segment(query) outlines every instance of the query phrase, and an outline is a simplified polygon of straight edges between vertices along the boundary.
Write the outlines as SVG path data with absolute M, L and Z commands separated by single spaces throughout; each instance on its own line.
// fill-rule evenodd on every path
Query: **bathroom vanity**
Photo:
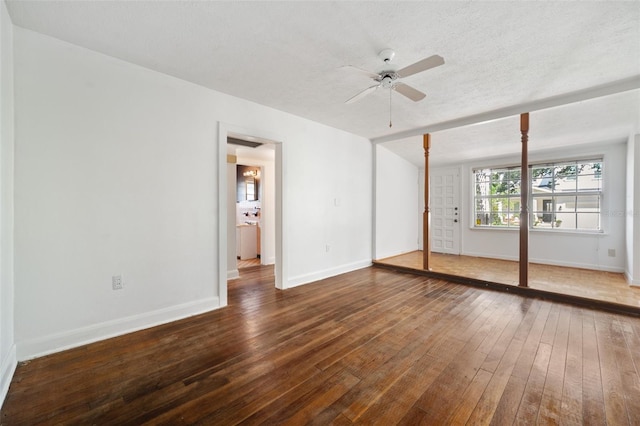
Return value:
M 236 254 L 239 259 L 244 260 L 260 257 L 260 228 L 257 224 L 248 224 L 240 224 L 236 226 Z

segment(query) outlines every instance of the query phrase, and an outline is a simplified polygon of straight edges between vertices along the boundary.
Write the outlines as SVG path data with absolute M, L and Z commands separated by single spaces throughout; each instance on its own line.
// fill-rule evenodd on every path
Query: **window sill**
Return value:
M 530 232 L 536 233 L 551 234 L 556 234 L 594 236 L 605 236 L 610 235 L 604 231 L 590 231 L 574 230 L 555 228 L 548 229 L 542 228 L 529 228 Z M 518 227 L 482 227 L 470 226 L 469 229 L 473 231 L 487 231 L 510 232 L 519 232 L 520 228 Z
M 541 233 L 552 233 L 557 234 L 557 233 L 574 235 L 597 236 L 603 236 L 608 234 L 601 230 L 597 231 L 579 230 L 562 229 L 558 228 L 551 229 L 539 228 L 530 228 L 530 232 Z

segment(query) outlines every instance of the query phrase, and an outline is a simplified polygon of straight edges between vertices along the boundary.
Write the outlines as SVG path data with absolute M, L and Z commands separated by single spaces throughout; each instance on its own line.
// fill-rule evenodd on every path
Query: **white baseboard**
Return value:
M 231 280 L 236 279 L 240 277 L 238 268 L 237 270 L 236 268 L 235 270 L 227 271 L 227 280 Z
M 0 408 L 1 408 L 5 400 L 14 374 L 17 366 L 16 347 L 15 345 L 12 345 L 6 357 L 2 360 L 0 370 Z
M 628 271 L 625 271 L 624 274 L 628 284 L 632 286 L 640 286 L 640 281 L 638 280 L 634 280 L 633 278 Z
M 22 361 L 42 356 L 102 340 L 149 328 L 203 313 L 219 308 L 220 304 L 218 296 L 206 299 L 182 304 L 144 313 L 63 332 L 44 337 L 17 342 L 17 359 Z
M 530 258 L 530 263 L 534 263 L 547 265 L 567 267 L 602 271 L 618 273 L 625 273 L 624 269 L 619 267 L 610 267 L 602 265 L 588 264 L 573 262 L 559 262 L 554 260 Z M 482 253 L 466 252 L 461 254 L 465 256 L 479 257 L 483 258 L 515 261 L 519 260 L 518 256 L 504 256 Z
M 291 278 L 288 280 L 286 288 L 290 288 L 305 284 L 306 284 L 345 273 L 368 267 L 372 265 L 372 261 L 368 259 L 357 262 L 355 262 L 337 267 L 324 270 Z
M 272 257 L 267 258 L 263 258 L 261 262 L 262 265 L 272 265 L 276 263 L 276 258 L 272 256 Z

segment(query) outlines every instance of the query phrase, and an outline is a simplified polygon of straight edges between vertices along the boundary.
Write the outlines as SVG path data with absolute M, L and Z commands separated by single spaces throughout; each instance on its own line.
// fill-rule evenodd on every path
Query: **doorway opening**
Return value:
M 246 158 L 245 155 L 256 155 L 252 152 L 247 153 L 228 142 L 228 150 L 235 150 L 236 164 L 236 171 L 235 190 L 236 194 L 235 223 L 236 228 L 235 239 L 237 268 L 239 274 L 245 268 L 272 263 L 271 259 L 263 259 L 261 254 L 263 240 L 262 235 L 263 231 L 268 224 L 263 219 L 262 208 L 266 194 L 263 190 L 264 186 L 263 181 L 267 177 L 264 170 L 267 166 L 263 167 L 255 163 L 258 160 Z M 275 150 L 260 151 L 259 155 L 264 156 L 264 160 L 270 167 L 274 165 Z M 230 191 L 233 185 L 229 181 Z M 267 202 L 267 208 L 271 207 Z M 230 216 L 227 220 L 233 220 Z M 273 242 L 269 240 L 265 244 Z M 234 238 L 231 234 L 229 238 Z M 269 249 L 269 253 L 273 251 Z
M 254 265 L 274 265 L 275 286 L 282 290 L 286 281 L 285 270 L 283 227 L 283 144 L 272 137 L 259 137 L 253 132 L 219 123 L 219 153 L 220 157 L 219 190 L 220 221 L 219 230 L 219 251 L 220 279 L 219 290 L 221 306 L 227 305 L 227 282 L 241 276 L 243 267 Z

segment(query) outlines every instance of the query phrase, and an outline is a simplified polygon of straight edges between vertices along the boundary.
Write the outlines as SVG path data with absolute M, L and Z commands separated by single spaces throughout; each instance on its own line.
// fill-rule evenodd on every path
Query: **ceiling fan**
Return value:
M 393 90 L 416 102 L 422 100 L 426 95 L 422 92 L 400 81 L 400 79 L 413 75 L 444 64 L 444 59 L 438 55 L 433 55 L 401 69 L 396 71 L 391 69 L 377 73 L 372 72 L 353 66 L 346 66 L 345 68 L 354 70 L 371 78 L 377 83 L 363 90 L 347 100 L 345 103 L 348 104 L 355 102 L 381 87 Z M 393 59 L 396 53 L 391 49 L 385 49 L 379 53 L 378 57 L 386 64 L 390 63 Z

